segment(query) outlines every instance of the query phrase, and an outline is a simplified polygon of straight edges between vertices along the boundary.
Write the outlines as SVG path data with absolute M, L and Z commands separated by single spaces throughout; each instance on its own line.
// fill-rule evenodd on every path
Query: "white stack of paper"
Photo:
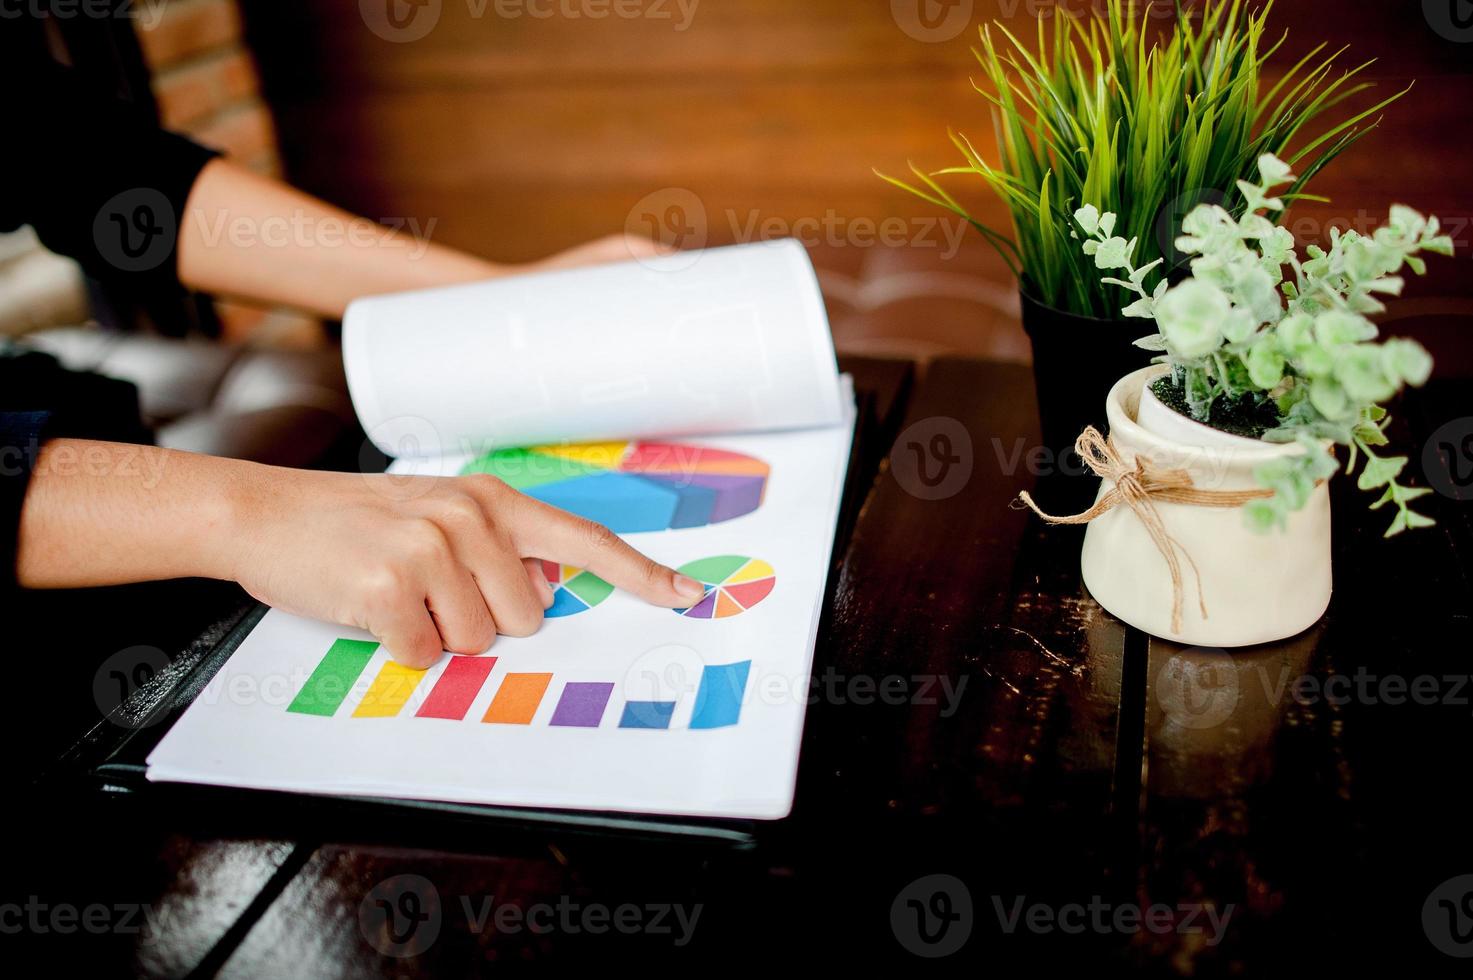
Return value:
M 544 563 L 556 600 L 538 634 L 524 639 L 501 637 L 482 657 L 446 656 L 425 672 L 400 667 L 364 632 L 271 611 L 149 756 L 149 779 L 304 792 L 703 816 L 778 818 L 791 808 L 816 632 L 853 426 L 853 396 L 838 375 L 817 283 L 802 247 L 787 241 L 359 301 L 345 320 L 345 357 L 356 409 L 376 444 L 398 458 L 392 472 L 447 476 L 488 471 L 538 498 L 607 524 L 645 553 L 708 584 L 707 597 L 683 612 L 648 606 L 581 570 Z

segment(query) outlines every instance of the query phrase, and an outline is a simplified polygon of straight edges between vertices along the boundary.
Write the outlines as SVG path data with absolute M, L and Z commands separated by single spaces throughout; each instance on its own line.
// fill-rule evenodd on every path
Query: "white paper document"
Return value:
M 351 304 L 343 325 L 344 362 L 355 409 L 366 432 L 389 457 L 450 455 L 498 446 L 833 426 L 842 422 L 842 406 L 829 325 L 813 268 L 801 244 L 785 240 L 660 257 L 622 264 L 494 280 L 455 287 L 364 299 Z
M 531 310 L 538 280 L 556 280 L 556 312 L 517 320 L 494 295 L 448 297 L 454 290 L 370 300 L 371 321 L 351 317 L 344 328 L 356 408 L 381 448 L 403 451 L 406 437 L 439 453 L 399 459 L 390 471 L 435 476 L 490 472 L 534 497 L 607 524 L 646 554 L 707 584 L 706 597 L 685 611 L 651 607 L 579 569 L 543 563 L 556 598 L 539 632 L 528 638 L 502 637 L 481 657 L 447 655 L 425 672 L 401 668 L 363 631 L 270 611 L 147 759 L 149 779 L 300 792 L 676 815 L 776 819 L 791 808 L 816 635 L 854 424 L 853 393 L 837 374 L 816 284 L 801 248 L 763 245 L 708 251 L 694 264 L 653 273 L 647 264 L 525 280 Z M 647 358 L 595 345 L 581 354 L 577 338 L 593 329 L 586 308 L 604 309 Z M 426 345 L 463 351 L 417 360 L 390 334 L 395 321 Z M 649 321 L 639 326 L 637 301 L 649 273 L 657 276 Z M 739 324 L 758 353 L 737 355 L 735 341 L 712 341 Z M 690 288 L 704 276 L 707 284 L 665 310 L 663 293 Z M 650 356 L 653 335 L 672 342 L 669 358 Z M 522 341 L 536 349 L 525 361 L 514 352 Z M 470 323 L 490 324 L 484 337 Z

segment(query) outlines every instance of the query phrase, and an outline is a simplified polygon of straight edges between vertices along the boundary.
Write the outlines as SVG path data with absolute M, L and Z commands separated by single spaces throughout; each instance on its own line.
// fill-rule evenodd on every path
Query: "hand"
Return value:
M 650 560 L 603 527 L 522 495 L 491 475 L 444 478 L 340 474 L 253 467 L 254 478 L 239 492 L 238 530 L 230 536 L 239 549 L 229 575 L 265 603 L 303 615 L 356 626 L 377 636 L 397 662 L 419 669 L 434 664 L 444 650 L 475 655 L 489 649 L 498 633 L 521 637 L 536 632 L 553 597 L 538 558 L 579 566 L 655 605 L 676 608 L 697 602 L 705 590 L 700 584 Z
M 625 234 L 613 234 L 574 247 L 544 259 L 529 263 L 517 269 L 519 273 L 542 272 L 621 262 L 672 254 L 675 249 L 644 237 Z

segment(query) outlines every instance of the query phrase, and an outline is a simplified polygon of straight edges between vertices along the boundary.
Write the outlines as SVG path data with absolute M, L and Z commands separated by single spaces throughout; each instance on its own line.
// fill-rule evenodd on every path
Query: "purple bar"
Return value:
M 712 475 L 699 474 L 691 478 L 690 485 L 718 491 L 717 502 L 711 517 L 711 523 L 717 523 L 747 514 L 757 509 L 761 502 L 766 482 L 766 477 Z
M 614 686 L 612 682 L 568 682 L 565 687 L 549 725 L 564 727 L 598 727 Z
M 763 476 L 706 474 L 702 473 L 684 474 L 643 473 L 643 478 L 679 487 L 696 487 L 714 491 L 716 495 L 714 507 L 709 519 L 709 523 L 718 523 L 750 513 L 758 508 L 761 502 L 767 478 Z

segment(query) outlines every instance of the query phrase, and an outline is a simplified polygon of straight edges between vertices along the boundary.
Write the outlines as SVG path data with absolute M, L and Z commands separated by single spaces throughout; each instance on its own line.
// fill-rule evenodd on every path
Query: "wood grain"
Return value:
M 701 0 L 685 23 L 673 1 L 640 0 L 630 9 L 672 16 L 592 17 L 599 0 L 442 0 L 433 30 L 408 44 L 386 41 L 367 27 L 357 0 L 244 1 L 247 28 L 276 116 L 289 177 L 312 191 L 375 218 L 412 219 L 434 239 L 503 260 L 527 260 L 639 223 L 641 202 L 677 191 L 700 201 L 699 234 L 684 244 L 719 244 L 798 233 L 824 271 L 944 272 L 957 288 L 925 279 L 889 279 L 875 290 L 907 305 L 858 317 L 831 294 L 836 339 L 845 351 L 926 358 L 951 353 L 1026 361 L 1009 272 L 974 232 L 960 237 L 960 247 L 939 246 L 927 229 L 939 216 L 932 208 L 878 181 L 871 168 L 903 174 L 910 159 L 931 170 L 958 162 L 946 129 L 963 130 L 990 159 L 996 156 L 987 104 L 970 87 L 974 28 L 995 19 L 1031 38 L 1036 18 L 1085 11 L 1087 0 L 962 0 L 972 27 L 938 44 L 918 40 L 901 28 L 908 6 L 883 0 Z M 1321 41 L 1332 51 L 1348 43 L 1345 66 L 1377 57 L 1366 77 L 1378 86 L 1344 106 L 1347 113 L 1417 80 L 1414 92 L 1386 112 L 1380 128 L 1321 175 L 1312 189 L 1333 203 L 1301 205 L 1290 218 L 1303 241 L 1324 239 L 1331 224 L 1363 228 L 1379 223 L 1394 200 L 1443 215 L 1462 247 L 1459 260 L 1438 262 L 1413 292 L 1441 311 L 1461 309 L 1473 296 L 1473 194 L 1465 177 L 1473 82 L 1465 47 L 1435 33 L 1416 6 L 1279 4 L 1270 23 L 1291 36 L 1266 69 L 1271 78 Z M 1431 337 L 1446 371 L 1473 374 L 1473 352 L 1443 324 L 1424 320 L 1417 336 Z M 997 199 L 963 176 L 949 185 L 983 222 L 1006 229 L 1010 220 Z M 872 227 L 899 220 L 899 241 L 875 242 Z M 924 305 L 939 294 L 943 309 Z
M 1472 731 L 1467 634 L 1473 619 L 1473 510 L 1446 495 L 1421 500 L 1437 528 L 1383 540 L 1384 520 L 1344 478 L 1334 482 L 1336 591 L 1329 615 L 1310 632 L 1282 643 L 1228 653 L 1150 642 L 1097 607 L 1078 582 L 1079 529 L 1049 528 L 1007 505 L 1019 488 L 1052 489 L 1044 459 L 1026 454 L 1038 442 L 1030 375 L 1023 367 L 939 358 L 911 392 L 909 364 L 847 360 L 890 448 L 885 465 L 865 461 L 856 528 L 842 552 L 820 635 L 793 816 L 759 831 L 755 845 L 738 851 L 632 835 L 607 837 L 472 819 L 436 820 L 407 808 L 373 807 L 351 822 L 329 807 L 255 794 L 222 812 L 182 787 L 167 795 L 52 786 L 19 812 L 26 848 L 8 866 L 5 894 L 56 904 L 135 903 L 166 911 L 170 928 L 146 945 L 131 934 L 22 934 L 17 945 L 57 966 L 86 966 L 95 974 L 352 977 L 486 975 L 523 963 L 706 970 L 750 964 L 767 970 L 783 955 L 822 969 L 915 967 L 893 912 L 905 887 L 940 873 L 964 883 L 973 917 L 967 945 L 946 963 L 1008 976 L 1047 970 L 1170 977 L 1240 977 L 1359 972 L 1458 975 L 1422 932 L 1420 907 L 1435 886 L 1472 868 L 1462 756 Z M 487 902 L 527 911 L 662 905 L 702 910 L 689 942 L 643 928 L 626 933 L 487 927 Z M 434 943 L 407 957 L 360 917 L 407 875 L 431 883 L 441 911 Z M 1468 382 L 1436 382 L 1397 403 L 1392 438 L 1418 468 L 1427 434 L 1468 412 Z M 1005 925 L 1014 907 L 1087 908 L 1168 908 L 1165 932 Z M 1205 905 L 1228 919 L 1221 937 L 1187 928 Z M 944 456 L 961 468 L 950 484 L 939 466 Z

